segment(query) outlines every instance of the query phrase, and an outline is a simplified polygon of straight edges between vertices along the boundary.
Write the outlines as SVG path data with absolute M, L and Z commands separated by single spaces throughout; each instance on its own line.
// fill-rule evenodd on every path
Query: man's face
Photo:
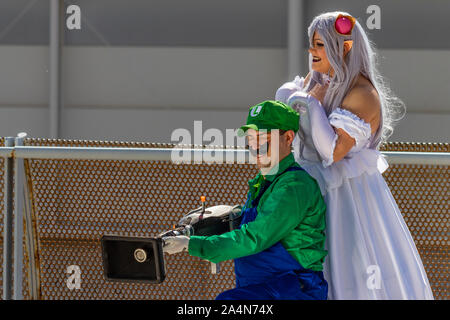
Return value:
M 253 129 L 248 129 L 246 137 L 247 143 L 250 149 L 252 149 L 257 152 L 251 154 L 256 158 L 256 162 L 259 169 L 267 167 L 266 168 L 271 166 L 271 134 L 264 130 L 257 131 Z
M 252 156 L 256 158 L 256 163 L 258 167 L 264 174 L 277 165 L 284 157 L 291 153 L 291 145 L 295 135 L 294 131 L 290 130 L 280 134 L 278 130 L 272 130 L 269 132 L 262 130 L 257 131 L 249 128 L 246 135 L 246 141 L 250 149 Z

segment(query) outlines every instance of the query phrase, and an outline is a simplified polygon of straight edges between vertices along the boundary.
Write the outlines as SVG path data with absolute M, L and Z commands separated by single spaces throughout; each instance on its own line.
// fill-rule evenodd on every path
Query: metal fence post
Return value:
M 27 167 L 28 159 L 24 159 L 24 198 L 24 220 L 25 226 L 24 230 L 25 234 L 25 246 L 28 256 L 27 272 L 28 280 L 28 289 L 31 300 L 35 300 L 40 299 L 40 281 L 39 262 L 38 258 L 39 256 L 36 229 L 33 221 L 32 196 L 32 182 L 29 178 L 28 173 L 29 167 Z
M 14 159 L 11 157 L 5 157 L 4 162 L 4 224 L 3 247 L 3 300 L 11 300 L 12 276 L 12 253 L 13 245 L 12 241 L 13 213 L 13 196 L 14 172 L 13 168 L 14 164 Z M 5 147 L 14 147 L 14 137 L 5 137 Z
M 23 270 L 23 215 L 24 203 L 23 199 L 24 183 L 24 159 L 15 157 L 14 162 L 15 171 L 14 174 L 14 263 L 13 286 L 14 289 L 13 294 L 14 300 L 23 300 L 22 284 L 23 280 L 22 274 Z M 23 146 L 23 142 L 27 134 L 25 133 L 19 133 L 15 140 L 15 146 Z

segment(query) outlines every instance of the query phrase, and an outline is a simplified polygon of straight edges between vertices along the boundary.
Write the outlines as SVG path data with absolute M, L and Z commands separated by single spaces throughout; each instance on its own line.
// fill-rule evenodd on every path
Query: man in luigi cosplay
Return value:
M 256 161 L 259 171 L 255 178 L 248 182 L 249 188 L 247 200 L 243 208 L 240 228 L 219 235 L 209 236 L 183 236 L 171 237 L 165 240 L 164 252 L 171 254 L 187 250 L 189 254 L 216 263 L 234 258 L 236 278 L 236 288 L 221 293 L 216 299 L 243 300 L 262 300 L 281 299 L 286 300 L 327 299 L 328 286 L 322 272 L 324 259 L 328 252 L 324 249 L 325 239 L 325 215 L 326 207 L 317 182 L 295 162 L 291 147 L 295 134 L 299 128 L 299 114 L 289 106 L 281 102 L 268 100 L 250 108 L 246 124 L 237 131 L 239 136 L 245 135 L 251 153 L 256 156 Z

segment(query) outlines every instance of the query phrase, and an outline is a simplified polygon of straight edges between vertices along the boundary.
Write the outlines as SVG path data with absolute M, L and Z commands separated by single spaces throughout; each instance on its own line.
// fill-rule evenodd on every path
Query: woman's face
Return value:
M 330 70 L 331 66 L 327 57 L 324 44 L 320 36 L 317 32 L 314 32 L 313 39 L 313 47 L 310 47 L 308 50 L 312 56 L 312 68 L 314 71 L 326 74 L 330 71 L 330 77 L 333 73 L 333 70 Z
M 313 47 L 310 47 L 308 50 L 312 56 L 313 59 L 312 64 L 312 68 L 314 71 L 326 74 L 328 74 L 333 77 L 334 71 L 327 57 L 325 49 L 325 45 L 321 38 L 319 34 L 315 30 L 313 37 Z M 344 41 L 344 48 L 343 57 L 345 57 L 351 49 L 352 45 L 351 46 L 352 41 Z

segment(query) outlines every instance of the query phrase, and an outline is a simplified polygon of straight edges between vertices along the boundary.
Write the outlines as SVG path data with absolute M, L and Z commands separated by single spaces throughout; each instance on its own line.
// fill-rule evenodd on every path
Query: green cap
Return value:
M 272 100 L 267 100 L 254 106 L 250 107 L 246 125 L 241 126 L 237 131 L 238 136 L 243 136 L 248 129 L 260 130 L 265 128 L 268 132 L 272 129 L 291 130 L 297 132 L 299 128 L 299 113 L 289 106 L 281 102 Z

